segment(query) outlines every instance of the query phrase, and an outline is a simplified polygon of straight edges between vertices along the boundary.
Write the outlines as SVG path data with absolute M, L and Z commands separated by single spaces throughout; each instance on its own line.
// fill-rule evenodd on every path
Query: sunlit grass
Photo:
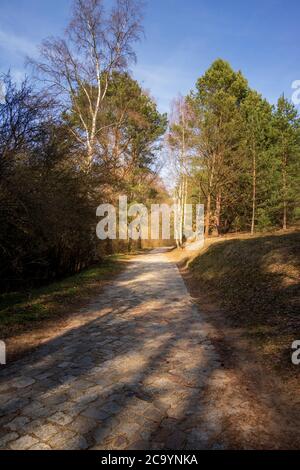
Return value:
M 5 337 L 9 330 L 15 326 L 29 326 L 46 319 L 50 319 L 62 314 L 67 311 L 68 307 L 74 307 L 76 303 L 87 300 L 95 293 L 96 294 L 102 283 L 110 279 L 122 269 L 123 262 L 127 259 L 126 255 L 114 255 L 107 258 L 100 264 L 94 266 L 78 274 L 53 283 L 47 286 L 32 290 L 29 292 L 17 292 L 4 294 L 0 295 L 0 326 L 1 336 Z
M 274 364 L 290 365 L 289 353 L 293 340 L 299 336 L 300 268 L 300 231 L 290 233 L 253 237 L 246 239 L 227 240 L 210 246 L 188 265 L 194 278 L 199 284 L 199 289 L 209 290 L 223 307 L 224 313 L 232 326 L 237 327 L 248 340 L 260 349 L 262 356 Z

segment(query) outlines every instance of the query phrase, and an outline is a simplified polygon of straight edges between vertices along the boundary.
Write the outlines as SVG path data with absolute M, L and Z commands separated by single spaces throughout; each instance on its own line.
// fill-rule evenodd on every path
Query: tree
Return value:
M 183 246 L 183 232 L 185 217 L 185 205 L 188 201 L 188 185 L 189 181 L 191 157 L 192 139 L 192 134 L 190 125 L 192 118 L 191 109 L 187 100 L 180 95 L 173 103 L 170 123 L 167 135 L 167 141 L 170 157 L 172 172 L 172 176 L 174 179 L 174 200 L 177 211 L 176 216 L 177 218 L 175 235 L 177 246 Z
M 274 122 L 275 148 L 277 159 L 278 157 L 281 173 L 281 191 L 280 191 L 282 206 L 282 224 L 283 230 L 287 230 L 288 222 L 289 206 L 295 204 L 297 198 L 299 187 L 299 172 L 300 168 L 299 164 L 300 152 L 300 120 L 296 108 L 282 95 L 278 101 L 276 110 L 274 114 Z
M 242 122 L 242 138 L 241 143 L 242 151 L 246 160 L 246 166 L 245 170 L 247 171 L 247 162 L 251 162 L 250 167 L 252 186 L 252 197 L 251 234 L 254 234 L 255 228 L 257 209 L 258 183 L 258 179 L 261 175 L 259 173 L 262 169 L 264 161 L 268 154 L 267 151 L 270 145 L 272 114 L 272 108 L 256 91 L 250 90 L 247 95 L 241 106 Z M 266 179 L 263 184 L 267 184 Z
M 149 181 L 145 179 L 146 175 L 153 175 L 157 173 L 158 160 L 157 156 L 161 147 L 160 140 L 166 129 L 167 123 L 167 116 L 159 113 L 154 100 L 145 93 L 138 83 L 126 73 L 113 72 L 103 104 L 102 111 L 97 120 L 96 127 L 95 151 L 92 170 L 98 183 L 102 185 L 102 192 L 105 187 L 108 195 L 109 190 L 116 198 L 120 191 L 125 191 L 131 200 L 138 198 L 137 190 L 144 182 L 149 188 Z M 73 108 L 63 116 L 69 126 L 78 132 L 83 128 L 76 112 Z M 84 117 L 88 112 L 89 104 L 83 90 L 79 90 L 77 100 L 80 104 Z M 100 128 L 103 132 L 97 132 Z
M 95 200 L 87 199 L 87 191 L 89 186 L 88 177 L 78 166 L 77 143 L 70 136 L 67 128 L 57 118 L 48 100 L 35 90 L 27 79 L 18 88 L 7 75 L 4 77 L 6 90 L 5 101 L 0 107 L 0 264 L 1 288 L 14 289 L 39 284 L 65 274 L 76 272 L 89 264 L 95 258 Z
M 239 136 L 239 108 L 247 93 L 248 87 L 247 82 L 240 72 L 234 72 L 225 60 L 217 59 L 204 75 L 197 81 L 196 90 L 189 98 L 195 118 L 194 125 L 195 145 L 198 162 L 194 162 L 198 169 L 198 174 L 201 190 L 206 201 L 205 234 L 209 235 L 211 225 L 213 198 L 215 205 L 215 220 L 214 224 L 219 232 L 222 206 L 222 199 L 225 191 L 231 184 L 230 160 L 236 148 Z
M 116 202 L 119 194 L 127 194 L 131 202 L 153 203 L 166 198 L 166 192 L 157 174 L 162 137 L 167 127 L 167 115 L 160 114 L 154 101 L 126 71 L 129 62 L 135 58 L 132 46 L 141 33 L 140 18 L 140 3 L 133 0 L 116 0 L 114 7 L 106 14 L 101 0 L 75 0 L 72 20 L 64 39 L 45 40 L 41 49 L 41 56 L 44 60 L 34 64 L 50 86 L 51 93 L 37 92 L 27 79 L 18 88 L 8 76 L 4 77 L 6 93 L 0 104 L 0 276 L 4 289 L 22 288 L 46 282 L 61 276 L 79 271 L 104 255 L 126 247 L 126 242 L 99 242 L 96 237 L 96 221 L 95 208 L 102 202 Z M 53 99 L 56 92 L 60 100 Z
M 157 158 L 161 147 L 161 137 L 165 132 L 167 124 L 167 116 L 158 112 L 156 104 L 152 98 L 142 89 L 138 83 L 127 74 L 115 73 L 112 78 L 105 102 L 105 111 L 102 125 L 114 121 L 115 125 L 106 127 L 106 131 L 99 136 L 100 160 L 104 154 L 107 161 L 112 163 L 113 172 L 118 180 L 122 184 L 128 195 L 132 200 L 137 199 L 141 188 L 145 183 L 149 186 L 147 175 L 153 175 L 157 173 L 159 163 Z
M 34 92 L 33 88 L 28 79 L 24 80 L 18 88 L 13 82 L 9 73 L 1 76 L 1 80 L 5 87 L 5 99 L 0 104 L 0 139 L 1 143 L 0 150 L 0 177 L 4 178 L 6 173 L 14 166 L 17 154 L 21 158 L 26 158 L 26 150 L 28 143 L 33 144 L 38 141 L 39 131 L 39 127 L 41 120 L 48 119 L 52 108 L 52 104 L 50 100 L 46 98 L 44 94 L 40 92 L 38 93 Z
M 187 175 L 188 194 L 185 189 L 185 182 L 180 186 L 180 178 L 175 177 L 175 186 L 178 190 L 178 194 L 184 194 L 183 201 L 188 197 L 194 202 L 206 204 L 205 233 L 207 237 L 215 228 L 218 234 L 234 230 L 251 230 L 252 235 L 257 230 L 266 230 L 281 224 L 286 229 L 288 221 L 296 221 L 299 213 L 299 203 L 298 190 L 300 173 L 299 168 L 299 119 L 294 107 L 283 98 L 280 99 L 276 111 L 256 90 L 251 90 L 241 72 L 235 72 L 226 61 L 219 59 L 197 81 L 195 90 L 181 100 L 185 107 L 177 106 L 177 116 L 170 128 L 168 143 L 173 145 L 172 152 L 173 160 L 178 161 L 178 175 Z M 184 168 L 180 163 L 182 155 L 186 155 Z M 179 110 L 186 109 L 184 116 Z
M 40 61 L 30 61 L 48 85 L 48 89 L 63 99 L 66 106 L 73 109 L 81 123 L 80 132 L 75 132 L 74 137 L 86 148 L 86 165 L 89 169 L 94 157 L 97 137 L 104 128 L 97 127 L 97 122 L 102 109 L 113 71 L 125 71 L 130 61 L 135 60 L 135 56 L 132 46 L 140 37 L 142 31 L 141 22 L 141 3 L 137 0 L 116 0 L 114 5 L 108 13 L 104 8 L 104 0 L 73 0 L 73 14 L 64 38 L 49 38 L 42 43 L 40 50 Z M 82 111 L 79 90 L 83 91 L 89 106 Z

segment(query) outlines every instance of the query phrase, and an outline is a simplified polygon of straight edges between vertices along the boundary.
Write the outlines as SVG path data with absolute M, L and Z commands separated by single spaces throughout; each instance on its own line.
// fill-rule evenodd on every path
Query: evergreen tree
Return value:
M 297 217 L 299 209 L 299 194 L 300 172 L 300 119 L 296 109 L 293 104 L 286 100 L 284 96 L 281 96 L 278 101 L 273 121 L 275 140 L 275 153 L 278 159 L 281 177 L 279 193 L 280 197 L 280 208 L 282 215 L 282 228 L 286 231 L 289 221 L 294 221 Z

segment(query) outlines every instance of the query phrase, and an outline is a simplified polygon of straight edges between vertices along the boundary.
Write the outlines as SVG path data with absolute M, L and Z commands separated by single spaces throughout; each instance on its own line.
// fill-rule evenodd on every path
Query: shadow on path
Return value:
M 187 292 L 185 285 L 175 265 L 169 261 L 162 250 L 157 250 L 149 254 L 136 257 L 125 272 L 76 320 L 76 324 L 42 346 L 31 355 L 8 366 L 0 373 L 1 408 L 0 448 L 26 449 L 202 449 L 228 447 L 222 436 L 227 423 L 228 411 L 219 407 L 215 397 L 210 392 L 212 386 L 220 391 L 227 381 L 216 353 L 208 338 L 209 326 L 202 318 Z

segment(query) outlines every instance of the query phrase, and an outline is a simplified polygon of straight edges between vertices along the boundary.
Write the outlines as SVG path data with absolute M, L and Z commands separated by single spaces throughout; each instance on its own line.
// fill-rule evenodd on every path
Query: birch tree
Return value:
M 97 127 L 97 123 L 113 72 L 126 70 L 129 64 L 136 59 L 133 47 L 134 43 L 139 40 L 142 32 L 141 20 L 142 16 L 142 3 L 138 0 L 116 0 L 110 10 L 106 10 L 104 0 L 74 0 L 71 19 L 64 36 L 60 38 L 47 38 L 40 47 L 40 58 L 36 61 L 31 60 L 39 76 L 47 86 L 49 91 L 63 99 L 67 108 L 75 111 L 82 127 L 76 129 L 70 128 L 79 143 L 84 146 L 86 157 L 85 165 L 90 168 L 97 150 L 97 136 L 103 129 Z M 79 89 L 83 92 L 88 103 L 88 112 L 82 110 Z
M 190 162 L 191 134 L 190 123 L 191 117 L 190 110 L 186 99 L 181 96 L 174 100 L 172 106 L 172 110 L 169 129 L 167 136 L 167 141 L 169 149 L 171 167 L 175 184 L 173 189 L 174 193 L 174 201 L 176 209 L 175 237 L 178 247 L 183 245 L 184 232 L 183 230 L 185 223 L 185 206 L 188 201 L 188 192 L 189 170 Z

